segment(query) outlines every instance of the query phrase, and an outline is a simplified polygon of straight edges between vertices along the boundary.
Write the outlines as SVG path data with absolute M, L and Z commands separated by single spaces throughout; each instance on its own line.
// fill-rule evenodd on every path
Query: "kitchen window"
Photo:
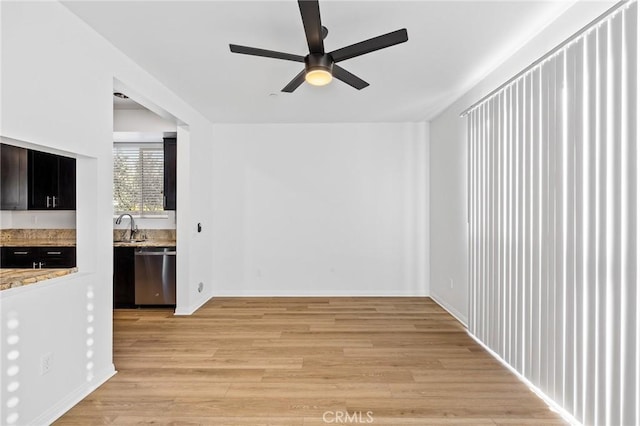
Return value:
M 128 213 L 141 217 L 156 217 L 166 215 L 163 207 L 164 167 L 164 153 L 162 144 L 148 143 L 126 143 L 116 142 L 113 149 L 114 167 L 114 214 Z

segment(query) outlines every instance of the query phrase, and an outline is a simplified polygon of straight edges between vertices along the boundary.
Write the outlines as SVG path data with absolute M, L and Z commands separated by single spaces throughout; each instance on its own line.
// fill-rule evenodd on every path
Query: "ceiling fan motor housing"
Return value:
M 328 54 L 320 54 L 312 53 L 307 55 L 304 60 L 306 73 L 317 70 L 321 70 L 326 71 L 332 74 L 333 68 L 333 58 Z

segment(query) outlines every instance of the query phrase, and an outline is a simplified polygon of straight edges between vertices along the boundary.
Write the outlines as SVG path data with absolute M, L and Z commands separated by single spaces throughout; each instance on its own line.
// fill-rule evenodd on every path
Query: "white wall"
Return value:
M 197 293 L 197 281 L 212 282 L 210 232 L 194 235 L 195 221 L 211 222 L 211 199 L 200 200 L 190 194 L 206 194 L 211 177 L 208 161 L 211 154 L 212 127 L 210 123 L 147 73 L 110 45 L 58 2 L 1 2 L 1 99 L 0 134 L 73 156 L 78 159 L 78 206 L 76 214 L 79 274 L 0 292 L 0 311 L 3 336 L 11 331 L 6 327 L 11 318 L 19 318 L 19 343 L 12 347 L 2 338 L 0 359 L 7 360 L 8 351 L 18 348 L 20 355 L 17 360 L 19 388 L 12 395 L 19 396 L 19 404 L 12 408 L 5 406 L 10 394 L 5 385 L 10 379 L 3 367 L 0 394 L 0 424 L 9 424 L 7 415 L 19 414 L 17 424 L 48 424 L 113 373 L 112 350 L 112 149 L 113 115 L 112 94 L 116 80 L 144 100 L 163 108 L 178 121 L 188 124 L 189 138 L 179 148 L 178 179 L 180 183 L 178 230 L 178 309 L 187 314 L 208 299 L 209 292 Z M 40 356 L 51 352 L 54 358 L 53 371 L 46 375 L 39 375 Z M 87 377 L 87 340 L 92 339 L 92 378 Z M 93 316 L 90 337 L 87 325 L 90 305 Z M 198 179 L 189 177 L 197 170 Z
M 359 296 L 364 295 L 427 295 L 427 199 L 428 129 L 426 124 L 276 124 L 270 125 L 214 125 L 213 189 L 215 226 L 214 257 L 215 295 L 274 295 L 278 296 L 313 295 Z
M 580 1 L 542 31 L 520 50 L 487 76 L 476 86 L 455 102 L 431 122 L 430 131 L 430 210 L 430 228 L 431 232 L 430 245 L 430 282 L 431 296 L 463 322 L 467 323 L 468 305 L 468 277 L 466 203 L 466 166 L 466 121 L 458 116 L 461 112 L 550 50 L 602 13 L 616 1 L 603 1 L 594 2 Z
M 176 132 L 176 125 L 175 121 L 164 118 L 146 109 L 114 109 L 113 116 L 114 132 Z
M 75 229 L 76 223 L 75 211 L 0 211 L 0 227 L 3 229 Z

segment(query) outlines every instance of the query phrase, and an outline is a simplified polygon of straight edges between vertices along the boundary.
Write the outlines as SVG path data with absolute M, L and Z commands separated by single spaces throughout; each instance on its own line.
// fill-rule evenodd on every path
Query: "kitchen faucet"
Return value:
M 129 216 L 130 220 L 130 235 L 129 239 L 132 240 L 134 239 L 134 235 L 138 230 L 137 224 L 136 226 L 132 215 L 128 213 L 123 213 L 125 214 L 122 214 L 116 219 L 115 224 L 121 224 L 123 216 Z

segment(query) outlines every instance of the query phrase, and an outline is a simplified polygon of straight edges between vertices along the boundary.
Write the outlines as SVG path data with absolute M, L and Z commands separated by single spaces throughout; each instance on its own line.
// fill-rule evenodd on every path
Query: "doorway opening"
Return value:
M 157 114 L 158 109 L 126 91 L 114 89 L 113 100 L 113 272 L 113 309 L 152 308 L 175 309 L 179 268 L 177 266 L 177 170 L 178 120 L 166 113 Z

